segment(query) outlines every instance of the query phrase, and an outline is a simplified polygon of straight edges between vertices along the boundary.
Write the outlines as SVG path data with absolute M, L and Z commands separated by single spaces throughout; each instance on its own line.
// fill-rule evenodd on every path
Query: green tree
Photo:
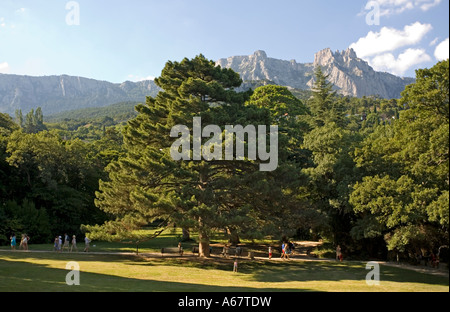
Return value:
M 111 239 L 119 239 L 132 236 L 134 230 L 157 219 L 164 219 L 183 228 L 196 230 L 199 234 L 199 248 L 201 256 L 208 256 L 210 235 L 216 229 L 226 229 L 234 242 L 239 235 L 257 236 L 276 228 L 283 216 L 280 212 L 293 207 L 292 201 L 286 200 L 295 197 L 293 191 L 288 187 L 287 174 L 284 182 L 278 178 L 288 170 L 283 167 L 272 174 L 258 171 L 259 161 L 238 160 L 234 149 L 233 160 L 196 160 L 174 161 L 169 150 L 174 140 L 169 137 L 172 127 L 185 124 L 193 134 L 193 117 L 201 117 L 203 124 L 218 125 L 223 133 L 225 125 L 271 125 L 270 108 L 275 112 L 274 107 L 263 109 L 251 104 L 246 105 L 245 101 L 249 99 L 249 93 L 238 93 L 233 90 L 243 82 L 237 73 L 217 66 L 200 54 L 193 59 L 185 59 L 181 62 L 168 62 L 155 83 L 164 90 L 154 98 L 148 96 L 146 105 L 137 106 L 138 116 L 129 122 L 124 131 L 124 138 L 127 154 L 108 166 L 109 179 L 101 181 L 96 203 L 98 207 L 114 216 L 114 219 L 102 226 L 85 228 L 94 236 Z M 204 146 L 210 138 L 204 138 L 198 143 Z M 267 217 L 269 211 L 274 220 Z M 219 148 L 223 148 L 223 143 L 219 143 Z
M 345 121 L 345 102 L 342 100 L 338 100 L 333 84 L 328 81 L 328 76 L 323 73 L 322 69 L 319 65 L 315 70 L 315 81 L 312 89 L 312 96 L 308 102 L 309 108 L 313 116 L 316 125 L 322 126 L 326 123 L 333 122 L 337 123 L 339 126 L 343 126 Z
M 17 109 L 15 112 L 15 121 L 16 123 L 20 128 L 23 127 L 23 114 L 21 109 Z
M 9 156 L 6 152 L 9 137 L 13 131 L 17 130 L 17 126 L 9 115 L 0 113 L 0 244 L 5 243 L 9 240 L 9 235 L 19 228 L 18 221 L 10 216 L 10 215 L 6 210 L 6 205 L 11 189 L 11 178 L 16 175 L 5 159 Z
M 91 151 L 91 146 L 78 140 L 67 142 L 62 141 L 60 137 L 53 132 L 44 131 L 34 134 L 27 134 L 20 130 L 12 133 L 8 139 L 6 154 L 10 172 L 15 173 L 7 179 L 9 183 L 6 197 L 17 202 L 23 208 L 35 205 L 27 211 L 34 211 L 34 209 L 47 212 L 41 214 L 48 216 L 52 233 L 63 233 L 67 231 L 79 233 L 81 223 L 95 223 L 105 218 L 94 205 L 95 192 L 98 188 L 98 180 L 101 176 L 103 168 L 96 162 L 91 161 L 88 156 Z M 42 234 L 33 233 L 44 240 L 46 228 L 42 228 Z
M 279 129 L 278 140 L 278 147 L 279 161 L 278 170 L 270 174 L 270 180 L 266 177 L 267 182 L 262 193 L 248 188 L 250 202 L 256 198 L 265 200 L 267 204 L 258 204 L 259 209 L 254 209 L 260 219 L 264 235 L 271 234 L 276 237 L 287 237 L 295 235 L 298 229 L 309 229 L 318 225 L 322 219 L 312 207 L 308 199 L 306 190 L 307 178 L 302 172 L 302 168 L 307 167 L 310 163 L 310 152 L 302 148 L 305 134 L 310 130 L 309 121 L 310 114 L 306 106 L 285 87 L 268 85 L 257 88 L 246 103 L 246 107 L 261 114 L 268 113 L 268 119 L 265 124 L 277 124 Z M 255 114 L 251 113 L 247 115 L 253 116 Z M 276 193 L 277 189 L 280 193 Z
M 332 122 L 314 129 L 305 136 L 303 147 L 312 153 L 312 165 L 302 170 L 309 178 L 309 192 L 316 208 L 324 213 L 328 218 L 328 229 L 323 234 L 333 239 L 336 244 L 351 244 L 348 234 L 350 223 L 352 219 L 352 210 L 348 203 L 348 199 L 350 194 L 349 185 L 353 184 L 358 178 L 358 173 L 355 169 L 355 164 L 351 156 L 351 153 L 359 141 L 359 136 L 347 130 L 339 127 L 336 123 Z
M 400 113 L 400 119 L 391 126 L 381 126 L 363 142 L 362 146 L 355 151 L 355 161 L 364 174 L 365 178 L 354 186 L 350 202 L 362 218 L 355 228 L 354 233 L 361 233 L 361 223 L 372 224 L 370 228 L 377 228 L 370 235 L 384 236 L 389 249 L 404 252 L 416 253 L 421 249 L 436 251 L 440 244 L 448 244 L 448 234 L 449 142 L 448 105 L 449 101 L 448 88 L 448 60 L 436 64 L 433 68 L 415 71 L 417 78 L 415 83 L 406 87 L 399 102 L 408 108 Z M 368 232 L 360 236 L 367 237 Z
M 359 143 L 361 139 L 356 127 L 345 119 L 345 106 L 350 107 L 345 98 L 339 98 L 333 90 L 333 85 L 327 81 L 327 76 L 323 73 L 321 68 L 317 67 L 315 73 L 315 83 L 312 89 L 312 97 L 308 102 L 313 120 L 310 131 L 304 137 L 303 148 L 311 153 L 311 162 L 301 170 L 309 177 L 308 191 L 314 206 L 326 216 L 326 224 L 322 225 L 320 229 L 322 235 L 332 239 L 336 244 L 347 245 L 352 244 L 349 232 L 354 215 L 348 201 L 350 193 L 348 186 L 358 180 L 358 173 L 355 169 L 355 164 L 351 156 L 352 151 Z
M 24 124 L 23 126 L 24 132 L 29 133 L 37 133 L 41 131 L 43 131 L 47 129 L 43 121 L 43 114 L 42 110 L 39 106 L 35 112 L 33 108 L 27 115 L 26 115 Z M 21 112 L 19 112 L 18 118 L 18 122 L 21 122 Z
M 284 148 L 279 148 L 280 157 L 295 161 L 303 165 L 308 161 L 310 154 L 301 147 L 304 135 L 310 130 L 310 113 L 307 107 L 289 91 L 287 87 L 271 85 L 257 87 L 246 104 L 247 107 L 255 107 L 254 112 L 259 111 L 261 115 L 266 109 L 267 118 L 265 122 L 269 124 L 274 124 L 278 125 L 279 131 L 279 146 Z
M 50 220 L 45 208 L 37 209 L 33 203 L 26 199 L 25 199 L 21 205 L 18 204 L 14 201 L 7 201 L 0 210 L 0 216 L 2 213 L 5 217 L 5 223 L 0 228 L 0 236 L 7 237 L 13 233 L 20 238 L 20 234 L 27 234 L 35 243 L 48 242 L 51 236 L 51 229 Z
M 209 256 L 209 237 L 211 230 L 223 223 L 217 202 L 214 201 L 214 189 L 223 185 L 226 174 L 222 173 L 225 162 L 218 164 L 213 162 L 197 161 L 175 162 L 170 155 L 171 140 L 169 135 L 173 126 L 180 124 L 188 126 L 192 129 L 193 117 L 197 116 L 209 124 L 214 124 L 212 111 L 214 106 L 219 107 L 226 105 L 242 105 L 244 97 L 231 90 L 240 85 L 241 81 L 238 75 L 232 71 L 215 66 L 214 62 L 207 60 L 202 54 L 191 60 L 186 58 L 181 62 L 168 62 L 162 72 L 160 77 L 155 80 L 156 84 L 164 90 L 154 98 L 148 97 L 147 104 L 137 106 L 138 116 L 129 122 L 124 132 L 124 141 L 128 150 L 127 156 L 111 164 L 108 169 L 110 174 L 109 181 L 101 181 L 96 203 L 101 209 L 116 216 L 116 220 L 108 223 L 103 227 L 108 234 L 119 237 L 130 235 L 132 230 L 156 219 L 165 218 L 183 227 L 196 229 L 199 233 L 200 254 Z

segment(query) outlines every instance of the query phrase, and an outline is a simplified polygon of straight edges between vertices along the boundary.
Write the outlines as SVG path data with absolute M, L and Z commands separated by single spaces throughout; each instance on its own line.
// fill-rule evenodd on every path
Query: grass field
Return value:
M 0 254 L 0 291 L 43 292 L 63 291 L 104 292 L 275 292 L 291 291 L 338 292 L 449 292 L 449 277 L 437 276 L 399 268 L 382 265 L 380 271 L 380 286 L 368 286 L 365 280 L 367 272 L 364 262 L 305 261 L 292 260 L 288 261 L 272 260 L 239 260 L 239 273 L 233 273 L 233 260 L 220 258 L 200 259 L 196 257 L 176 258 L 147 258 L 143 256 L 127 255 L 83 253 L 23 252 L 13 252 L 2 250 Z M 70 286 L 66 285 L 66 275 L 70 272 L 65 266 L 70 261 L 77 261 L 80 267 L 80 286 Z
M 18 251 L 10 251 L 8 246 L 0 247 L 0 292 L 51 292 L 55 291 L 106 292 L 282 292 L 303 291 L 326 292 L 449 292 L 449 276 L 437 276 L 400 268 L 382 265 L 380 269 L 380 286 L 370 286 L 366 284 L 366 262 L 346 261 L 342 263 L 324 260 L 306 261 L 298 260 L 282 261 L 276 252 L 272 261 L 264 257 L 256 260 L 240 259 L 238 273 L 232 273 L 234 259 L 225 259 L 216 255 L 208 260 L 192 256 L 191 247 L 196 245 L 195 241 L 183 244 L 186 257 L 160 257 L 161 247 L 177 247 L 180 234 L 178 229 L 163 234 L 157 238 L 139 244 L 139 255 L 133 254 L 137 247 L 133 244 L 102 242 L 91 242 L 91 253 L 83 253 L 84 244 L 79 243 L 78 253 L 55 253 L 51 244 L 42 245 L 30 244 L 30 252 Z M 66 275 L 71 271 L 65 267 L 70 261 L 76 261 L 80 267 L 80 286 L 70 286 L 66 284 Z M 270 241 L 259 241 L 254 244 L 246 242 L 248 249 L 255 252 L 256 256 L 267 257 L 266 250 Z M 216 252 L 220 250 L 219 246 L 226 241 L 219 233 L 212 242 Z

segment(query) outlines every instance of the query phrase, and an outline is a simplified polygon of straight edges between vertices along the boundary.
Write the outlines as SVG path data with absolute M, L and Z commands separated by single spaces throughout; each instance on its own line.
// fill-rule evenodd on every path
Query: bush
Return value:
M 25 233 L 29 235 L 33 243 L 47 243 L 49 240 L 51 235 L 49 218 L 45 208 L 37 209 L 34 203 L 26 200 L 20 205 L 14 201 L 7 201 L 0 209 L 0 244 L 5 245 L 9 243 L 11 234 L 15 233 L 18 238 L 20 234 Z

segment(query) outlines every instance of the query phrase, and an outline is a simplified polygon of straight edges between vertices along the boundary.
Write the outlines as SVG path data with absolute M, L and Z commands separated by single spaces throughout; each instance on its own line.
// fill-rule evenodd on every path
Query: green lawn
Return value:
M 239 273 L 232 273 L 233 261 L 217 258 L 202 260 L 195 257 L 177 258 L 145 258 L 141 256 L 86 253 L 18 252 L 0 251 L 0 291 L 57 291 L 142 292 L 232 292 L 294 291 L 359 292 L 449 292 L 448 278 L 387 266 L 381 266 L 380 278 L 382 283 L 378 286 L 368 286 L 365 281 L 367 272 L 364 262 L 294 261 L 239 260 Z M 68 286 L 65 282 L 66 274 L 70 272 L 65 267 L 69 261 L 77 261 L 80 266 L 80 286 Z

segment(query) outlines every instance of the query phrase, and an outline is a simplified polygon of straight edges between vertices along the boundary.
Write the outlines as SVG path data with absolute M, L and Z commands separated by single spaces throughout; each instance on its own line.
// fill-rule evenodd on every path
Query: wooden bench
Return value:
M 217 248 L 212 248 L 211 246 L 210 250 L 210 254 L 220 254 L 224 257 L 234 257 L 232 256 L 242 257 L 247 254 L 246 253 L 246 252 L 243 247 L 223 247 L 222 251 L 217 250 Z M 192 253 L 195 254 L 199 254 L 199 247 L 195 245 L 192 249 Z M 248 255 L 249 258 L 254 259 L 254 252 L 250 252 L 246 255 Z
M 161 254 L 164 255 L 165 253 L 168 254 L 179 254 L 181 257 L 183 254 L 183 248 L 173 247 L 170 247 L 166 248 L 162 248 L 161 250 Z
M 199 248 L 198 246 L 194 246 L 192 249 L 192 253 L 195 254 L 199 254 Z M 215 252 L 214 248 L 210 247 L 210 254 L 213 254 Z
M 221 253 L 223 257 L 234 256 L 239 256 L 237 257 L 243 256 L 244 252 L 244 248 L 240 247 L 224 247 L 222 253 Z

